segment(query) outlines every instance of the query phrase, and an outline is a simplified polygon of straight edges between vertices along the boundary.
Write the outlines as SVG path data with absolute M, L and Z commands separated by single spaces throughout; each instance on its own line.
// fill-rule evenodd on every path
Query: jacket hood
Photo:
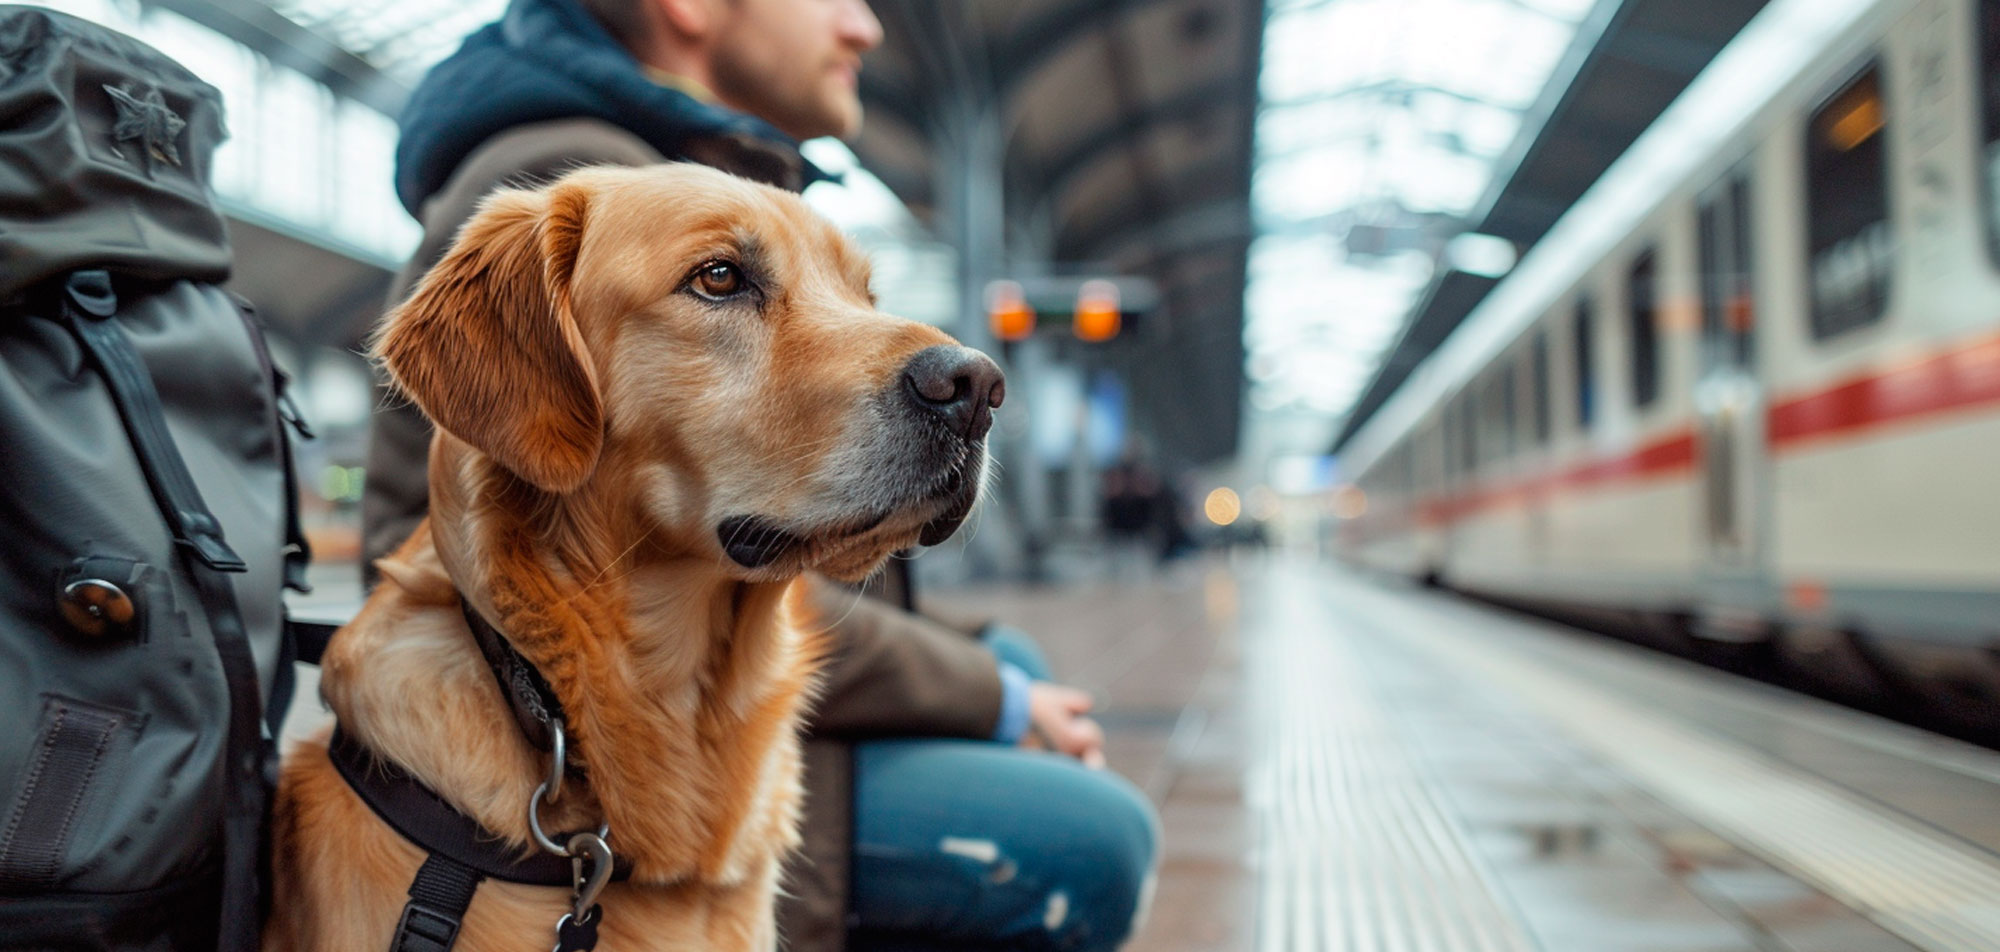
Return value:
M 700 100 L 650 79 L 637 61 L 573 0 L 514 0 L 500 19 L 470 34 L 457 51 L 428 72 L 400 113 L 395 182 L 398 199 L 413 216 L 419 216 L 423 202 L 442 188 L 462 161 L 488 139 L 515 126 L 562 119 L 595 118 L 627 130 L 671 158 L 681 156 L 690 141 L 719 137 L 747 137 L 796 157 L 799 144 L 763 120 Z M 799 156 L 804 184 L 830 177 Z

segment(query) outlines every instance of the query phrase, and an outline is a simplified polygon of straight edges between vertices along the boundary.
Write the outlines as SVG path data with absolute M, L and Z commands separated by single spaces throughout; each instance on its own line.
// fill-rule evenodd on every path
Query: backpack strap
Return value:
M 307 580 L 307 571 L 312 558 L 312 549 L 302 530 L 293 437 L 312 440 L 316 435 L 291 397 L 288 375 L 272 366 L 275 401 L 282 423 L 280 429 L 283 470 L 286 487 L 286 544 L 284 560 L 284 587 L 302 594 L 311 594 L 312 587 Z M 261 352 L 265 349 L 261 332 L 245 311 L 245 323 L 250 325 Z
M 64 320 L 105 382 L 162 515 L 181 552 L 212 631 L 229 693 L 229 726 L 223 766 L 224 789 L 222 902 L 218 948 L 222 952 L 250 952 L 258 948 L 264 909 L 262 876 L 268 804 L 276 779 L 276 750 L 262 716 L 262 698 L 252 652 L 228 573 L 244 572 L 246 565 L 224 541 L 221 526 L 206 505 L 166 425 L 150 373 L 113 317 L 118 303 L 107 271 L 74 272 L 65 283 L 62 304 Z
M 285 622 L 287 639 L 294 645 L 294 660 L 318 667 L 332 635 L 341 627 L 338 623 L 297 619 L 288 617 Z
M 152 493 L 178 545 L 211 571 L 234 573 L 245 572 L 247 565 L 224 541 L 220 523 L 208 509 L 175 445 L 159 409 L 159 399 L 148 371 L 119 326 L 106 320 L 116 314 L 118 304 L 108 272 L 99 270 L 73 273 L 65 283 L 63 305 L 65 317 L 103 376 L 138 457 Z

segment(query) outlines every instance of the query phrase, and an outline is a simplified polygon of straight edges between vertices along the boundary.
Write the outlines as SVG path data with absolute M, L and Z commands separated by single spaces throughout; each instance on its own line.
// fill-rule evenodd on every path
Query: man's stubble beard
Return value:
M 824 70 L 813 76 L 800 76 L 792 83 L 782 82 L 776 71 L 729 55 L 718 56 L 715 67 L 716 92 L 727 102 L 774 125 L 787 134 L 801 140 L 825 136 L 848 138 L 860 131 L 862 108 L 857 94 L 837 85 Z

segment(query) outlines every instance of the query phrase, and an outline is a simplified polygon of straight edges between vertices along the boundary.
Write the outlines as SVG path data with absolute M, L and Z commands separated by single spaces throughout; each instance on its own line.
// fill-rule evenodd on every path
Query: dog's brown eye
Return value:
M 702 265 L 696 270 L 690 285 L 703 297 L 718 300 L 734 296 L 744 290 L 747 284 L 739 268 L 733 263 L 726 261 L 712 261 Z

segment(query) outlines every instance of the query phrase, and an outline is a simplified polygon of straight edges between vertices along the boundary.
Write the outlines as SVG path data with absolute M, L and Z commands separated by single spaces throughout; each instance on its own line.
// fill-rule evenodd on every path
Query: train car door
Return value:
M 1756 488 L 1762 463 L 1764 396 L 1757 370 L 1751 227 L 1751 183 L 1747 168 L 1731 173 L 1699 199 L 1698 217 L 1701 313 L 1701 342 L 1693 395 L 1703 488 L 1701 534 L 1706 542 L 1708 574 L 1713 581 L 1740 580 L 1757 572 L 1762 538 Z

